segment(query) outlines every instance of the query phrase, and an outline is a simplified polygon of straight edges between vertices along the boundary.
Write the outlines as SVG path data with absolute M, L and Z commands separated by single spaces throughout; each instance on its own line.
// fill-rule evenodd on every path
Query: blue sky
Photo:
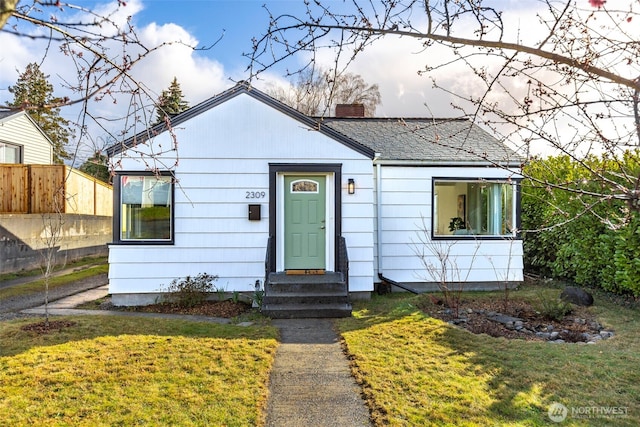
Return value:
M 217 45 L 206 51 L 192 50 L 179 44 L 164 48 L 134 67 L 133 74 L 153 92 L 159 94 L 176 77 L 189 104 L 194 105 L 234 85 L 236 81 L 246 79 L 248 60 L 241 55 L 251 51 L 251 37 L 259 37 L 267 30 L 269 16 L 263 5 L 267 6 L 274 14 L 289 13 L 301 16 L 305 10 L 303 0 L 128 0 L 126 6 L 118 11 L 115 18 L 124 21 L 130 14 L 136 31 L 145 44 L 153 46 L 165 41 L 180 40 L 189 45 L 210 46 L 223 36 Z M 382 101 L 375 114 L 381 117 L 437 117 L 460 116 L 461 112 L 451 107 L 452 97 L 450 93 L 433 90 L 431 78 L 417 74 L 435 57 L 444 52 L 437 48 L 424 52 L 420 43 L 414 39 L 386 37 L 362 53 L 350 66 L 349 71 L 362 75 L 366 82 L 379 84 Z M 56 88 L 56 95 L 63 95 L 60 88 L 65 79 L 73 81 L 74 68 L 67 58 L 54 49 L 48 49 L 44 41 L 16 37 L 0 31 L 0 104 L 13 99 L 7 88 L 15 83 L 19 73 L 31 62 L 38 62 Z M 451 67 L 437 77 L 439 82 L 455 93 L 475 94 L 479 89 L 470 82 L 468 69 Z M 512 12 L 511 18 L 528 25 L 532 22 L 532 11 L 523 9 L 541 5 L 538 1 L 495 0 Z M 282 68 L 271 70 L 261 76 L 263 80 L 253 83 L 263 90 L 269 84 L 284 84 Z M 93 1 L 78 0 L 75 2 L 96 11 L 113 10 L 117 0 Z M 94 105 L 94 114 L 108 116 L 127 103 Z M 319 64 L 327 68 L 331 67 L 333 58 L 330 52 L 322 51 L 316 58 Z M 299 56 L 288 61 L 289 68 L 304 63 L 308 58 Z M 343 0 L 324 0 L 331 8 L 346 7 Z M 73 119 L 74 109 L 67 109 L 64 114 Z
M 135 17 L 142 26 L 154 21 L 159 24 L 174 23 L 182 27 L 195 37 L 199 42 L 199 47 L 210 46 L 223 36 L 219 43 L 210 50 L 200 52 L 201 55 L 216 59 L 232 68 L 245 67 L 249 62 L 241 56 L 243 52 L 249 52 L 251 48 L 251 37 L 260 35 L 268 26 L 269 16 L 263 5 L 267 4 L 274 11 L 297 11 L 301 10 L 302 1 L 286 0 L 279 1 L 249 0 L 184 0 L 180 1 L 166 0 L 146 0 L 144 4 L 144 10 Z
M 193 105 L 229 87 L 236 81 L 247 78 L 246 68 L 250 62 L 241 54 L 251 52 L 251 37 L 259 37 L 268 29 L 269 16 L 265 4 L 276 16 L 285 13 L 301 16 L 306 8 L 302 0 L 129 0 L 119 12 L 122 16 L 130 15 L 137 32 L 150 47 L 163 41 L 181 40 L 190 45 L 206 47 L 219 42 L 208 50 L 165 49 L 133 71 L 143 76 L 148 87 L 158 93 L 169 85 L 173 77 L 177 77 L 189 102 Z M 431 57 L 421 53 L 421 44 L 414 40 L 387 37 L 368 49 L 352 64 L 349 71 L 362 75 L 368 83 L 378 83 L 383 101 L 377 112 L 380 116 L 437 116 L 458 115 L 449 106 L 450 102 L 443 93 L 435 94 L 431 89 L 431 80 L 418 76 L 418 70 L 423 69 Z M 62 81 L 70 68 L 64 57 L 50 48 L 45 59 L 43 53 L 46 48 L 44 41 L 31 40 L 0 33 L 0 44 L 4 47 L 0 54 L 0 104 L 12 98 L 6 88 L 14 84 L 20 71 L 30 62 L 38 62 L 45 73 L 51 76 L 54 84 L 57 77 Z M 75 3 L 99 12 L 116 6 L 116 0 L 94 1 L 76 0 Z M 452 71 L 445 76 L 452 90 L 465 90 L 463 72 Z M 524 8 L 523 4 L 536 5 L 537 1 L 496 0 L 514 10 Z M 284 67 L 265 74 L 264 80 L 274 82 L 283 82 Z M 317 59 L 322 66 L 331 67 L 333 58 L 329 52 L 322 52 Z M 334 9 L 350 5 L 341 0 L 326 0 L 322 3 Z M 306 61 L 305 57 L 299 56 L 286 64 L 291 68 Z M 64 13 L 68 16 L 73 12 L 68 9 Z

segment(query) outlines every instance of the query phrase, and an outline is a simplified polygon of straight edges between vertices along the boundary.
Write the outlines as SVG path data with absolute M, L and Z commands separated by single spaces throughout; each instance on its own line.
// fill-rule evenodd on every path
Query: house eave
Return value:
M 53 147 L 53 143 L 52 141 L 30 115 L 24 110 L 20 110 L 13 113 L 0 118 L 0 124 L 2 124 L 23 116 L 28 120 L 45 140 Z
M 481 161 L 475 161 L 469 160 L 465 161 L 445 160 L 405 160 L 383 159 L 377 158 L 373 160 L 374 165 L 380 164 L 381 166 L 428 167 L 491 167 L 514 168 L 520 169 L 522 166 L 522 161 L 489 161 L 485 160 Z
M 355 151 L 373 160 L 375 151 L 342 134 L 310 117 L 305 115 L 268 95 L 254 88 L 248 82 L 241 82 L 233 87 L 177 115 L 171 119 L 171 126 L 174 127 L 241 94 L 247 94 L 298 121 L 341 143 Z M 137 134 L 120 143 L 114 144 L 105 150 L 108 157 L 112 157 L 130 148 L 147 141 L 169 130 L 163 122 Z

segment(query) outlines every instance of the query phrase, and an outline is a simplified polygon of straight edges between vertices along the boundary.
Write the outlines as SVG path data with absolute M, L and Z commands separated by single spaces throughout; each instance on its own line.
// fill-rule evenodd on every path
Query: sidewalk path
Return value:
M 107 273 L 102 273 L 49 289 L 48 298 L 50 302 L 75 294 L 81 294 L 85 291 L 103 286 L 108 282 Z M 35 291 L 27 294 L 14 296 L 3 299 L 0 303 L 0 319 L 3 318 L 2 314 L 18 313 L 22 310 L 40 306 L 45 302 L 44 284 L 39 291 Z M 0 282 L 0 284 L 5 284 L 10 283 L 12 287 L 21 284 L 14 281 L 9 282 Z M 24 283 L 30 282 L 24 279 L 19 279 Z M 38 279 L 38 277 L 29 279 L 32 281 Z
M 271 324 L 280 329 L 281 343 L 277 351 L 271 374 L 267 407 L 267 427 L 290 427 L 337 426 L 342 427 L 371 426 L 369 412 L 360 394 L 360 388 L 351 375 L 347 359 L 342 351 L 337 334 L 333 330 L 332 319 L 275 319 Z
M 108 285 L 104 285 L 97 288 L 88 290 L 65 298 L 50 302 L 48 311 L 50 315 L 91 315 L 114 316 L 145 317 L 171 319 L 179 319 L 224 324 L 230 323 L 230 319 L 195 315 L 166 314 L 160 313 L 146 313 L 111 310 L 91 310 L 75 309 L 78 305 L 98 299 L 108 295 Z M 45 313 L 45 306 L 38 307 L 22 310 L 21 313 L 30 314 L 36 314 L 40 315 Z

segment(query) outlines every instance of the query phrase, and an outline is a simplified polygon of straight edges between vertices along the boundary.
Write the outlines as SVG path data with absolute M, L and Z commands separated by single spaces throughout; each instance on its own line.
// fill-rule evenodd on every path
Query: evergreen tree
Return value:
M 164 122 L 166 117 L 170 118 L 188 109 L 189 105 L 185 100 L 181 89 L 176 77 L 175 76 L 167 90 L 163 90 L 159 98 L 157 103 L 156 120 L 154 124 L 158 124 Z
M 60 116 L 60 108 L 51 107 L 61 100 L 53 96 L 53 85 L 47 81 L 48 77 L 40 69 L 37 63 L 30 63 L 19 77 L 15 86 L 9 87 L 9 92 L 14 94 L 14 101 L 8 104 L 13 107 L 24 109 L 50 139 L 53 144 L 53 162 L 61 164 L 66 159 L 70 159 L 71 155 L 66 151 L 65 147 L 73 133 L 69 130 L 69 121 Z
M 107 156 L 103 155 L 100 151 L 96 151 L 93 156 L 89 158 L 80 166 L 79 170 L 100 180 L 109 183 L 110 179 L 110 173 L 107 164 Z

